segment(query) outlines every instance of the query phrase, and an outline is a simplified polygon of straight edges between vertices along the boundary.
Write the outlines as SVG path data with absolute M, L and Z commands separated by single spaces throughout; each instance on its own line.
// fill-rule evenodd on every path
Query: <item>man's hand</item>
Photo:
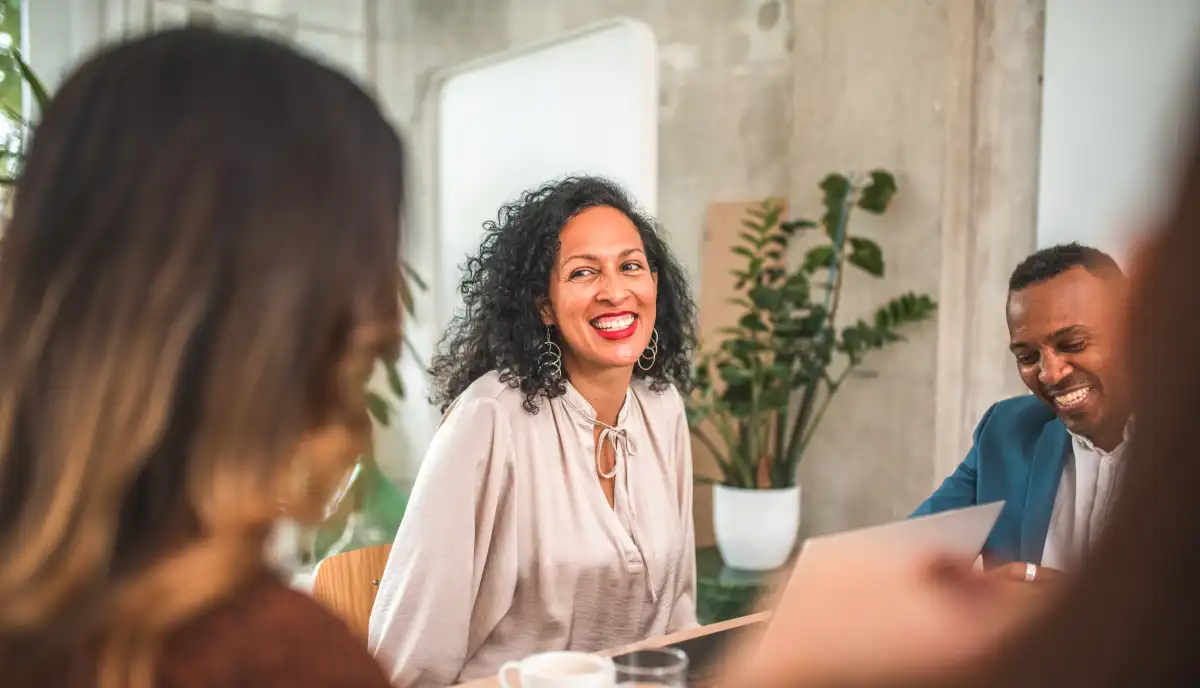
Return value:
M 1014 581 L 1034 585 L 1060 585 L 1066 576 L 1062 571 L 1034 564 L 1031 572 L 1029 563 L 1013 562 L 989 570 L 985 575 L 996 580 Z M 1028 580 L 1030 572 L 1033 580 Z

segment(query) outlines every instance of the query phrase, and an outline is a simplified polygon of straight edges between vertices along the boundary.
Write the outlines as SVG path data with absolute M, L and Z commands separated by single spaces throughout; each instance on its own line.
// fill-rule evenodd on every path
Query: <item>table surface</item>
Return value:
M 718 632 L 766 620 L 770 617 L 770 612 L 760 612 L 728 620 L 698 627 L 624 646 L 607 650 L 599 653 L 604 656 L 616 656 L 637 650 L 658 648 Z M 459 688 L 500 688 L 501 684 L 495 676 L 460 684 Z

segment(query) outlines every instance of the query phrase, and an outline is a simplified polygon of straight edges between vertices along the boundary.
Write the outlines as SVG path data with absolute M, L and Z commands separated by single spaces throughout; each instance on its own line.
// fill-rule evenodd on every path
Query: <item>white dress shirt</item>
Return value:
M 1066 458 L 1056 496 L 1042 559 L 1043 566 L 1069 572 L 1077 567 L 1081 559 L 1099 539 L 1115 497 L 1123 465 L 1122 459 L 1128 444 L 1129 428 L 1127 427 L 1125 440 L 1110 453 L 1097 447 L 1085 437 L 1071 433 L 1071 452 Z

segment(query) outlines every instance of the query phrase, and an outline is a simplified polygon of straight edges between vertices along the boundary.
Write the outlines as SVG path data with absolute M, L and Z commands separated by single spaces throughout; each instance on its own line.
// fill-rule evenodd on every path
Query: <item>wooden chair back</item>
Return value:
M 369 618 L 392 545 L 385 544 L 332 555 L 320 562 L 315 574 L 312 593 L 314 598 L 325 605 L 345 621 L 355 633 L 365 640 L 368 635 Z

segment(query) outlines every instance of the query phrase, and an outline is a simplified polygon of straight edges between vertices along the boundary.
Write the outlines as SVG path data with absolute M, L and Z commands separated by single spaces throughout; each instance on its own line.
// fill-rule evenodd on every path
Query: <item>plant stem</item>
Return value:
M 830 265 L 830 279 L 826 287 L 825 304 L 826 314 L 825 325 L 815 339 L 819 351 L 826 335 L 833 333 L 833 338 L 836 342 L 836 317 L 840 302 L 843 269 L 846 258 L 844 249 L 845 233 L 851 211 L 855 188 L 852 182 L 851 187 L 842 201 L 842 210 L 832 238 L 835 250 Z M 789 465 L 795 465 L 800 457 L 807 442 L 801 439 L 806 433 L 806 429 L 820 422 L 820 417 L 813 419 L 813 410 L 821 378 L 816 378 L 807 383 L 801 405 L 788 444 L 787 456 Z M 832 397 L 835 389 L 830 385 L 830 392 L 820 411 L 821 414 L 828 405 L 828 397 Z M 822 373 L 828 363 L 822 360 Z
M 729 463 L 731 469 L 737 468 L 732 472 L 737 474 L 742 483 L 746 485 L 746 479 L 744 474 L 746 459 L 739 446 L 739 439 L 733 428 L 729 426 L 725 420 L 726 412 L 713 413 L 710 418 L 730 450 Z
M 733 478 L 733 470 L 728 460 L 724 458 L 715 443 L 698 427 L 693 429 L 692 435 L 709 451 L 717 462 L 727 481 Z
M 843 382 L 855 366 L 851 364 L 832 382 L 828 385 L 829 389 L 827 394 L 802 440 L 796 456 L 802 456 L 805 450 L 815 434 L 815 431 L 820 424 L 823 417 L 836 393 L 840 388 Z

